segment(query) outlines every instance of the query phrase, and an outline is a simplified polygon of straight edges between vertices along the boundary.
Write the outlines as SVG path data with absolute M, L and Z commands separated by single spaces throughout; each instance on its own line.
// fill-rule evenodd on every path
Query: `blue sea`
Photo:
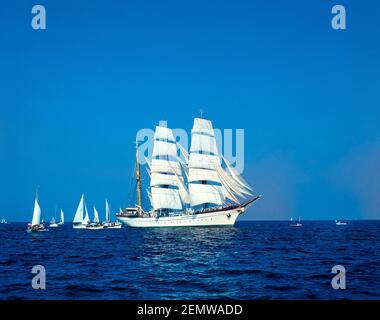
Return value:
M 337 226 L 331 221 L 314 222 L 305 220 L 301 228 L 290 227 L 288 222 L 249 222 L 240 221 L 232 228 L 123 229 L 119 230 L 73 230 L 70 224 L 43 233 L 27 234 L 25 223 L 13 223 L 0 226 L 0 299 L 201 299 L 380 299 L 380 221 L 349 221 L 347 226 Z M 331 285 L 332 276 L 331 269 L 336 265 L 343 265 L 346 269 L 346 290 L 334 290 Z M 46 290 L 34 290 L 31 285 L 33 265 L 43 265 L 46 270 Z

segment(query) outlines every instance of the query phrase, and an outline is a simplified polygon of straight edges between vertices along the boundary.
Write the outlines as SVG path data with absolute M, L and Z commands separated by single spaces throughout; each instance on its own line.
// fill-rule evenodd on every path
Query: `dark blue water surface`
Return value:
M 70 224 L 44 233 L 26 234 L 25 224 L 17 223 L 0 226 L 0 299 L 380 299 L 380 221 L 352 221 L 346 226 L 337 226 L 332 222 L 305 222 L 302 228 L 290 227 L 288 222 L 240 222 L 233 228 L 124 229 L 118 230 L 73 230 Z M 347 273 L 347 289 L 338 291 L 331 288 L 332 267 L 339 264 L 345 266 Z M 35 290 L 31 288 L 32 270 L 33 265 L 43 265 L 46 269 L 46 290 Z

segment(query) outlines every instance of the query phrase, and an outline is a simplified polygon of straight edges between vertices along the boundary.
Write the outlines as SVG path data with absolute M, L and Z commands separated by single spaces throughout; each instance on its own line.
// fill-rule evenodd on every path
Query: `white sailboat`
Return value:
M 232 167 L 227 160 L 219 156 L 214 131 L 211 121 L 200 118 L 195 118 L 192 133 L 190 156 L 183 147 L 177 144 L 171 129 L 163 126 L 157 126 L 154 137 L 154 143 L 152 159 L 148 162 L 150 181 L 150 190 L 152 210 L 148 211 L 143 210 L 141 200 L 141 183 L 138 153 L 136 149 L 136 163 L 137 195 L 138 203 L 137 208 L 129 209 L 122 213 L 117 214 L 117 218 L 123 223 L 131 227 L 185 227 L 208 226 L 233 226 L 240 215 L 244 213 L 248 207 L 262 196 L 252 196 L 250 186 Z M 245 198 L 246 195 L 252 197 L 242 204 L 237 197 Z M 184 161 L 178 157 L 177 149 L 180 149 Z M 222 167 L 223 161 L 226 168 Z
M 30 233 L 46 231 L 48 231 L 41 222 L 41 209 L 38 202 L 38 193 L 36 193 L 36 196 L 34 206 L 32 221 L 27 227 L 27 231 Z
M 73 228 L 76 229 L 85 229 L 90 222 L 90 220 L 87 208 L 85 202 L 83 193 L 80 200 L 80 202 L 76 211 L 73 222 Z M 83 217 L 84 215 L 85 212 L 85 217 Z
M 50 222 L 49 227 L 56 228 L 58 227 L 58 223 L 57 225 L 55 218 L 53 217 Z
M 64 225 L 64 213 L 62 209 L 60 211 L 60 223 L 59 221 L 58 225 Z
M 123 225 L 119 222 L 111 222 L 110 217 L 110 207 L 108 202 L 106 199 L 106 220 L 103 224 L 103 227 L 106 229 L 120 229 L 122 226 Z
M 103 229 L 103 225 L 101 224 L 100 223 L 99 215 L 97 210 L 96 209 L 94 205 L 94 219 L 92 223 L 88 224 L 86 228 L 88 229 L 95 230 Z
M 291 223 L 290 226 L 295 227 L 302 227 L 301 221 L 301 217 L 299 217 L 298 221 L 295 223 Z M 291 222 L 293 222 L 293 218 L 291 218 Z

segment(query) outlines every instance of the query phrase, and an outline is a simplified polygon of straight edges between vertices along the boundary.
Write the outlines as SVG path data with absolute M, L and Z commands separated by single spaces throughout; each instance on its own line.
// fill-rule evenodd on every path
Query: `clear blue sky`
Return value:
M 95 204 L 104 215 L 104 199 L 108 198 L 114 210 L 127 204 L 131 171 L 134 161 L 133 140 L 138 129 L 152 127 L 160 120 L 167 120 L 170 127 L 190 128 L 201 107 L 212 120 L 217 128 L 245 128 L 245 177 L 264 198 L 250 210 L 245 219 L 284 219 L 301 216 L 305 219 L 364 219 L 380 217 L 380 57 L 379 5 L 377 1 L 341 1 L 323 0 L 297 1 L 268 0 L 256 1 L 144 1 L 60 1 L 43 0 L 39 1 L 10 1 L 3 3 L 0 13 L 0 216 L 13 221 L 27 221 L 31 219 L 35 188 L 40 184 L 40 201 L 45 219 L 51 219 L 55 206 L 64 208 L 68 221 L 72 218 L 81 194 L 85 193 L 89 207 Z M 32 4 L 45 4 L 47 12 L 47 31 L 34 31 L 30 25 Z M 345 4 L 347 12 L 347 31 L 334 31 L 331 27 L 331 9 L 334 4 Z

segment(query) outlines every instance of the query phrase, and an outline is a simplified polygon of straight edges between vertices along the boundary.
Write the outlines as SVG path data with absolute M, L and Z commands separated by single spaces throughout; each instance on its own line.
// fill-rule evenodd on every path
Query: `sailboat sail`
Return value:
M 60 223 L 63 224 L 64 222 L 64 213 L 62 209 L 60 211 Z
M 108 201 L 106 199 L 106 222 L 110 222 L 110 209 Z
M 38 202 L 37 199 L 35 201 L 33 215 L 32 222 L 32 226 L 38 225 L 40 224 L 41 214 L 41 210 Z
M 100 219 L 99 221 L 99 216 L 98 212 L 94 206 L 94 223 L 99 223 Z
M 82 195 L 74 217 L 73 223 L 81 223 L 83 222 L 84 208 L 84 195 Z
M 85 217 L 82 222 L 82 224 L 86 225 L 90 223 L 90 220 L 87 208 L 87 207 L 84 203 L 85 211 Z
M 189 160 L 189 172 L 188 177 L 190 198 L 190 202 L 192 207 L 208 205 L 222 205 L 225 199 L 225 195 L 223 191 L 221 181 L 216 171 L 216 167 L 221 165 L 214 132 L 211 121 L 195 117 L 192 132 L 192 137 Z
M 183 210 L 183 204 L 181 200 L 179 182 L 178 177 L 182 178 L 181 166 L 178 160 L 177 151 L 177 147 L 172 130 L 166 127 L 161 126 L 157 126 L 154 138 L 154 143 L 152 159 L 150 166 L 151 174 L 151 179 L 150 184 L 153 209 L 154 211 L 170 209 L 171 210 Z

